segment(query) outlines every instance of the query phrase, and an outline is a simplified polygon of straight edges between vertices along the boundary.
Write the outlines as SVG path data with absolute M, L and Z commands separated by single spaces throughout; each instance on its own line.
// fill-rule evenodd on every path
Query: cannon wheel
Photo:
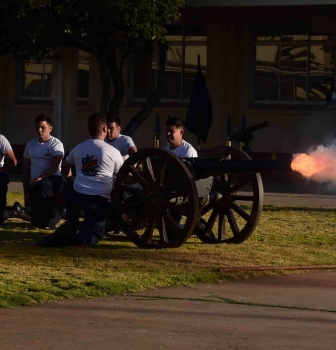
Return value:
M 156 149 L 140 149 L 127 159 L 120 170 L 114 186 L 116 203 L 119 207 L 126 226 L 125 233 L 138 247 L 147 248 L 174 248 L 183 244 L 193 232 L 197 221 L 198 207 L 197 191 L 194 180 L 188 168 L 179 158 L 167 151 Z M 130 178 L 130 173 L 136 185 L 127 185 L 125 180 Z
M 195 228 L 195 233 L 202 242 L 211 244 L 224 243 L 233 243 L 238 244 L 244 242 L 253 232 L 261 215 L 263 203 L 263 184 L 259 173 L 245 173 L 241 174 L 225 174 L 214 177 L 214 184 L 212 189 L 222 195 L 221 199 L 215 202 L 206 204 L 200 209 L 200 216 Z M 245 152 L 237 148 L 225 146 L 221 146 L 209 150 L 203 153 L 201 157 L 241 160 L 252 159 Z M 252 195 L 240 192 L 242 189 L 252 191 Z M 249 210 L 242 207 L 244 203 L 253 206 Z

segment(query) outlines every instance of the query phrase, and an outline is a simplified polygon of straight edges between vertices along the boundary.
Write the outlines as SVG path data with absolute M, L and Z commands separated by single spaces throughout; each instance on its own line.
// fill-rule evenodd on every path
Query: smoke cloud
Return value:
M 320 145 L 314 150 L 307 151 L 309 153 L 294 154 L 293 157 L 291 166 L 292 170 L 298 171 L 300 173 L 306 178 L 320 183 L 325 182 L 331 182 L 336 184 L 336 145 L 335 144 L 326 146 Z

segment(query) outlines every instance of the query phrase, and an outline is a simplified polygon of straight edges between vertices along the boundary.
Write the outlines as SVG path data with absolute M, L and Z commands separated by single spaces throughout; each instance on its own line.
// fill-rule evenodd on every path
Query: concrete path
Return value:
M 135 294 L 99 299 L 56 302 L 29 308 L 6 309 L 0 310 L 1 325 L 0 330 L 1 350 L 22 349 L 165 349 L 212 349 L 334 349 L 336 341 L 336 303 L 335 299 L 336 273 L 329 271 L 282 277 L 273 277 L 241 282 L 231 282 L 215 285 L 198 285 L 192 288 L 158 289 Z
M 267 205 L 292 206 L 295 207 L 311 207 L 332 208 L 336 208 L 336 196 L 329 195 L 309 194 L 304 194 L 282 193 L 266 193 L 265 191 L 264 198 L 264 204 Z
M 10 182 L 8 185 L 8 191 L 11 192 L 19 192 L 23 193 L 22 175 L 10 175 Z

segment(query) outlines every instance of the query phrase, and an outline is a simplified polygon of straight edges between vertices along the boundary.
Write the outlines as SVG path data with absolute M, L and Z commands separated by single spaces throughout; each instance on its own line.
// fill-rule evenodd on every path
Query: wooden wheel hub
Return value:
M 233 200 L 232 198 L 232 194 L 230 190 L 230 186 L 228 186 L 226 182 L 225 182 L 220 185 L 221 186 L 216 185 L 214 186 L 214 190 L 220 194 L 221 194 L 222 198 L 214 203 L 214 207 L 219 211 L 225 212 L 226 211 L 230 208 Z
M 163 213 L 164 209 L 164 202 L 161 197 L 154 192 L 152 192 L 148 195 L 149 205 L 149 210 L 153 213 L 158 213 L 156 214 Z

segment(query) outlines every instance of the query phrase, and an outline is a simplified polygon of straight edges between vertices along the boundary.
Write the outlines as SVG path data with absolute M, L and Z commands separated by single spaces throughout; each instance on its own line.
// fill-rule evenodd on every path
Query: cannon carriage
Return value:
M 157 149 L 141 149 L 126 160 L 117 177 L 114 188 L 115 196 L 114 200 L 124 221 L 124 230 L 127 236 L 138 246 L 144 248 L 172 248 L 181 246 L 191 235 L 195 234 L 202 241 L 209 244 L 228 243 L 238 244 L 244 242 L 253 232 L 257 224 L 262 211 L 263 201 L 263 187 L 260 172 L 281 171 L 291 170 L 289 162 L 252 160 L 244 151 L 233 147 L 221 146 L 205 152 L 198 158 L 192 158 L 180 159 L 168 151 Z

